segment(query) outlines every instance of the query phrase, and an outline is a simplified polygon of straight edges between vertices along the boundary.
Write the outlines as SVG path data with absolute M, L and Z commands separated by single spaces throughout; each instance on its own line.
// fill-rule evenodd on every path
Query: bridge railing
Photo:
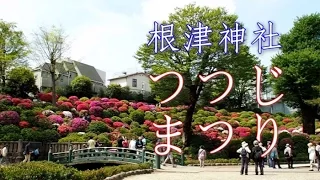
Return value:
M 156 154 L 154 153 L 148 152 L 144 150 L 135 150 L 126 148 L 108 147 L 98 147 L 94 148 L 90 148 L 74 150 L 71 148 L 67 152 L 52 153 L 49 149 L 48 157 L 48 161 L 51 161 L 59 163 L 68 165 L 84 163 L 97 162 L 106 162 L 106 161 L 110 162 L 114 161 L 118 163 L 120 162 L 129 163 L 143 163 L 148 162 L 153 163 L 154 167 L 158 167 L 157 164 L 161 162 L 156 162 Z
M 100 162 L 133 163 L 142 163 L 149 162 L 153 164 L 154 168 L 160 169 L 161 157 L 155 153 L 144 150 L 135 150 L 126 148 L 112 147 L 97 147 L 89 149 L 90 148 L 73 150 L 71 145 L 69 151 L 64 152 L 52 153 L 51 148 L 49 150 L 48 157 L 48 161 L 51 161 L 63 164 L 70 165 L 85 163 L 91 163 L 89 162 L 95 163 Z M 184 165 L 184 156 L 183 155 L 179 156 L 175 156 L 175 163 L 180 165 Z

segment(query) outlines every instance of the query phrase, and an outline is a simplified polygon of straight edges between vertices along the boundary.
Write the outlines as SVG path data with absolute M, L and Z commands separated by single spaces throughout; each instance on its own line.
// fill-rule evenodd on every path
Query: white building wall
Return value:
M 118 79 L 110 80 L 110 84 L 118 84 L 122 87 L 124 87 L 128 85 L 126 79 L 127 78 L 120 78 Z
M 40 88 L 42 85 L 41 81 L 42 83 L 41 71 L 40 70 L 36 70 L 38 71 L 33 71 L 35 79 L 35 84 L 40 90 Z
M 141 92 L 142 90 L 146 92 L 151 92 L 150 83 L 149 84 L 150 79 L 147 75 L 143 74 L 136 74 L 138 75 L 134 75 L 127 77 L 127 81 L 128 85 L 132 91 Z M 133 79 L 136 79 L 137 81 L 137 87 L 133 87 L 132 85 Z

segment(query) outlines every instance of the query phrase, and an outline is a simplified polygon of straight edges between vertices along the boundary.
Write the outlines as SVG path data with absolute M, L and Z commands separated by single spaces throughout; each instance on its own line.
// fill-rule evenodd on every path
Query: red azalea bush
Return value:
M 64 102 L 59 106 L 69 109 L 73 108 L 73 107 L 72 103 L 68 102 Z
M 71 127 L 72 131 L 77 132 L 81 131 L 85 131 L 89 124 L 89 122 L 88 121 L 81 118 L 74 118 L 71 122 Z
M 56 123 L 61 124 L 65 121 L 64 120 L 61 116 L 57 115 L 51 115 L 47 118 L 53 123 Z
M 104 118 L 103 121 L 108 124 L 111 125 L 113 124 L 113 121 L 109 118 Z
M 119 100 L 115 98 L 111 98 L 110 100 L 109 98 L 109 102 L 118 102 Z
M 41 101 L 50 102 L 52 101 L 52 95 L 49 93 L 39 93 L 38 96 Z
M 18 125 L 19 121 L 20 121 L 20 117 L 18 113 L 15 111 L 4 111 L 0 112 L 0 124 L 4 125 L 15 124 L 13 125 Z
M 23 103 L 20 103 L 16 106 L 18 106 L 24 109 L 31 109 L 33 107 L 31 103 L 21 102 Z
M 137 109 L 144 111 L 150 111 L 151 110 L 149 106 L 143 105 L 141 106 Z
M 29 122 L 25 121 L 20 121 L 19 123 L 19 127 L 24 128 L 26 128 L 30 126 Z
M 30 99 L 23 99 L 22 98 L 21 103 L 27 103 L 32 104 L 34 102 Z
M 113 127 L 117 128 L 122 127 L 125 125 L 121 122 L 114 122 L 113 125 Z
M 289 124 L 287 123 L 293 122 L 293 120 L 288 118 L 285 118 L 281 121 L 285 124 Z
M 17 98 L 12 98 L 11 100 L 14 106 L 15 104 L 15 106 L 18 105 L 20 102 L 21 104 L 21 99 Z
M 72 132 L 72 128 L 69 126 L 65 124 L 62 125 L 57 128 L 59 134 L 63 136 L 65 136 L 69 133 Z
M 125 106 L 122 106 L 118 108 L 118 111 L 121 112 L 127 112 L 128 110 L 129 109 Z
M 121 101 L 117 101 L 119 102 L 115 102 L 115 106 L 117 107 L 121 107 L 124 103 Z
M 96 116 L 97 117 L 101 117 L 103 112 L 103 108 L 99 106 L 92 106 L 89 110 L 89 114 L 92 115 Z
M 88 110 L 89 110 L 89 106 L 87 104 L 83 103 L 82 103 L 78 105 L 77 104 L 77 109 L 76 107 L 77 111 Z

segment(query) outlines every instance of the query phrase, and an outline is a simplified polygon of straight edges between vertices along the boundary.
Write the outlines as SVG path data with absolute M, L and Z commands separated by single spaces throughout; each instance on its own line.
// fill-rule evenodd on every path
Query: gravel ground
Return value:
M 260 180 L 268 180 L 272 179 L 285 180 L 320 180 L 320 172 L 318 172 L 316 168 L 310 172 L 308 168 L 304 167 L 292 169 L 272 169 L 268 167 L 265 168 L 265 175 L 255 175 L 253 166 L 249 166 L 249 175 L 240 175 L 240 170 L 238 166 L 214 167 L 207 167 L 203 168 L 197 167 L 182 167 L 172 168 L 167 166 L 160 170 L 156 170 L 153 174 L 138 175 L 125 178 L 124 180 L 186 180 L 235 180 L 233 179 L 242 180 L 257 180 L 257 178 Z

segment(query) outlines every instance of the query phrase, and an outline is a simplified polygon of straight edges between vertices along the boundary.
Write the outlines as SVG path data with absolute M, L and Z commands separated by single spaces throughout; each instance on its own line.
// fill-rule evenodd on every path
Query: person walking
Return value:
M 267 149 L 262 145 L 264 144 L 260 142 L 259 144 L 259 148 L 260 146 L 263 152 L 264 153 Z M 264 169 L 264 165 L 265 163 L 266 157 L 262 157 L 262 165 Z
M 129 143 L 128 149 L 129 148 L 130 149 L 130 153 L 132 154 L 136 154 L 136 142 L 135 138 L 132 138 Z
M 259 145 L 259 143 L 256 139 L 253 143 L 254 147 L 252 148 L 252 152 L 253 158 L 255 165 L 255 172 L 257 176 L 258 174 L 258 166 L 260 170 L 260 175 L 263 175 L 264 174 L 263 169 L 263 160 L 262 156 L 263 152 L 262 148 Z
M 25 147 L 25 149 L 23 153 L 24 153 L 25 159 L 24 158 L 23 162 L 30 162 L 30 152 L 31 154 L 30 147 L 30 143 L 29 141 Z
M 206 150 L 205 150 L 203 145 L 201 145 L 198 153 L 198 159 L 200 163 L 200 167 L 204 167 L 204 162 L 206 158 Z
M 267 155 L 267 163 L 269 167 L 272 167 L 272 160 L 270 156 L 271 152 Z M 271 145 L 271 141 L 267 141 L 267 149 L 269 149 Z
M 270 156 L 272 160 L 272 165 L 273 169 L 276 169 L 276 167 L 275 167 L 277 163 L 279 169 L 281 169 L 279 158 L 278 150 L 277 149 L 277 145 L 275 145 L 271 151 Z
M 33 152 L 33 157 L 35 161 L 37 161 L 40 155 L 39 150 L 39 148 L 36 148 Z
M 320 168 L 320 143 L 319 141 L 316 147 L 316 151 L 317 163 L 318 167 L 317 168 L 319 172 Z
M 248 169 L 249 159 L 249 155 L 251 152 L 251 151 L 248 146 L 248 145 L 244 140 L 241 145 L 243 146 L 237 150 L 237 153 L 239 153 L 241 158 L 241 168 L 240 173 L 242 176 L 244 172 L 246 176 L 247 174 L 248 176 Z
M 287 161 L 288 167 L 288 169 L 293 169 L 293 155 L 291 147 L 289 144 L 286 144 L 286 146 L 284 152 L 285 157 Z
M 146 148 L 147 141 L 144 135 L 142 135 L 141 138 L 142 138 L 143 148 Z
M 167 155 L 166 159 L 164 161 L 162 164 L 164 166 L 166 166 L 167 161 L 170 159 L 170 161 L 173 167 L 176 167 L 173 160 L 173 154 L 171 150 Z
M 310 167 L 309 171 L 313 171 L 314 162 L 316 158 L 316 151 L 315 153 L 316 149 L 314 145 L 312 144 L 314 143 L 308 143 L 307 146 L 308 146 L 308 150 L 310 163 Z

